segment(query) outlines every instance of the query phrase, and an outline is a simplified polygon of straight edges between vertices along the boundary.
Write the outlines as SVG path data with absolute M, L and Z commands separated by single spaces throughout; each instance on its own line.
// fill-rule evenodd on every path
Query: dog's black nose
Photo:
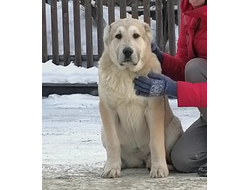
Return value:
M 130 58 L 131 54 L 132 56 L 133 50 L 129 47 L 127 47 L 123 49 L 123 53 L 125 56 L 125 58 Z

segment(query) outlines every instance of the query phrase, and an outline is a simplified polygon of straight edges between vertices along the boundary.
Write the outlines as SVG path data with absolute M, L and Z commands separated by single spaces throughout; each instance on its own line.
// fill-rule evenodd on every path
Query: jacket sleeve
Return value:
M 177 84 L 177 97 L 178 107 L 195 107 L 206 108 L 207 106 L 207 82 L 199 83 L 193 83 L 178 81 Z
M 189 59 L 188 54 L 188 50 L 186 40 L 186 36 L 184 28 L 184 16 L 182 13 L 181 18 L 180 32 L 177 44 L 177 51 L 175 56 L 171 56 L 170 54 L 164 53 L 162 67 L 162 73 L 167 76 L 168 76 L 174 80 L 177 81 L 184 81 L 185 79 L 184 74 L 185 70 L 185 66 Z

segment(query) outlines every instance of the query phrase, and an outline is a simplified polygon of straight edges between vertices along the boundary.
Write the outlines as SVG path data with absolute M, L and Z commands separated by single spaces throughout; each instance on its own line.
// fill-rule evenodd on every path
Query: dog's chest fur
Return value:
M 136 75 L 128 70 L 124 70 L 123 72 L 119 71 L 115 73 L 117 74 L 113 74 L 103 80 L 102 82 L 105 88 L 106 95 L 105 96 L 108 100 L 109 106 L 117 112 L 120 121 L 122 125 L 132 128 L 136 128 L 141 122 L 138 118 L 144 119 L 144 111 L 146 108 L 148 104 L 148 99 L 144 97 L 138 96 L 135 93 L 134 85 L 133 81 Z
M 142 159 L 149 154 L 149 130 L 144 113 L 146 108 L 148 104 L 148 98 L 142 97 L 135 94 L 133 79 L 137 76 L 129 70 L 124 70 L 122 71 L 118 70 L 114 70 L 114 66 L 113 68 L 108 69 L 109 71 L 102 72 L 103 75 L 99 75 L 100 79 L 100 87 L 106 89 L 101 91 L 106 93 L 102 95 L 106 98 L 109 105 L 117 114 L 118 120 L 116 127 L 117 132 L 121 145 L 123 153 L 135 155 L 141 159 Z

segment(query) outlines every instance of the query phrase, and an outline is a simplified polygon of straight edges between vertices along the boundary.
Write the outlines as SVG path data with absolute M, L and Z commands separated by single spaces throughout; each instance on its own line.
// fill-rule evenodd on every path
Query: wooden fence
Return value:
M 100 57 L 103 51 L 103 28 L 104 24 L 103 15 L 103 0 L 96 0 L 95 5 L 91 4 L 91 0 L 73 0 L 74 31 L 74 47 L 75 51 L 73 55 L 70 50 L 69 17 L 68 0 L 62 0 L 62 15 L 63 37 L 63 53 L 59 55 L 58 28 L 58 19 L 57 0 L 50 0 L 51 20 L 52 53 L 53 54 L 48 54 L 47 43 L 47 35 L 48 35 L 46 26 L 47 22 L 46 13 L 45 0 L 42 0 L 42 62 L 45 63 L 46 61 L 51 59 L 54 64 L 67 66 L 72 60 L 76 66 L 82 66 L 88 68 L 94 66 Z M 143 0 L 143 9 L 144 21 L 150 25 L 150 17 L 153 11 L 155 16 L 156 24 L 156 42 L 163 51 L 167 40 L 169 41 L 169 54 L 174 55 L 176 51 L 175 42 L 175 25 L 176 21 L 175 0 L 155 0 L 155 11 L 150 10 L 150 0 Z M 86 54 L 82 55 L 81 49 L 83 44 L 81 44 L 80 8 L 81 3 L 85 8 L 85 19 L 86 41 Z M 94 56 L 93 49 L 93 37 L 92 33 L 93 17 L 93 5 L 96 10 L 97 38 L 98 53 Z M 108 0 L 108 16 L 109 24 L 115 20 L 115 5 L 113 0 Z M 139 0 L 133 0 L 130 6 L 132 18 L 138 18 L 139 14 L 138 3 Z M 126 4 L 126 0 L 120 0 L 120 18 L 125 18 L 128 11 L 128 5 Z

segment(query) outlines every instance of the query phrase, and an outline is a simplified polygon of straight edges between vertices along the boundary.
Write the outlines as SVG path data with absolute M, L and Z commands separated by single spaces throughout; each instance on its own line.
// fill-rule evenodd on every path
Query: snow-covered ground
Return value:
M 101 123 L 98 106 L 99 97 L 95 96 L 81 94 L 63 95 L 62 96 L 54 94 L 42 99 L 42 124 L 43 146 L 43 164 L 83 164 L 91 166 L 89 167 L 103 166 L 106 156 L 105 149 L 102 147 L 100 135 Z M 199 116 L 197 108 L 178 108 L 176 105 L 176 100 L 169 100 L 174 113 L 179 117 L 185 131 Z
M 207 179 L 199 177 L 196 173 L 186 174 L 171 172 L 167 179 L 153 179 L 149 177 L 149 173 L 146 168 L 136 169 L 126 169 L 121 171 L 121 178 L 111 180 L 100 178 L 100 174 L 106 160 L 106 151 L 102 145 L 100 133 L 101 129 L 101 121 L 98 106 L 99 97 L 95 96 L 80 94 L 64 95 L 60 96 L 55 94 L 42 99 L 42 159 L 43 181 L 43 188 L 51 190 L 66 189 L 100 189 L 104 190 L 115 189 L 119 190 L 128 189 L 188 189 L 199 190 L 207 188 Z M 184 131 L 194 121 L 198 118 L 199 114 L 196 108 L 177 108 L 176 104 L 176 100 L 169 100 L 174 113 L 179 117 L 183 125 Z

